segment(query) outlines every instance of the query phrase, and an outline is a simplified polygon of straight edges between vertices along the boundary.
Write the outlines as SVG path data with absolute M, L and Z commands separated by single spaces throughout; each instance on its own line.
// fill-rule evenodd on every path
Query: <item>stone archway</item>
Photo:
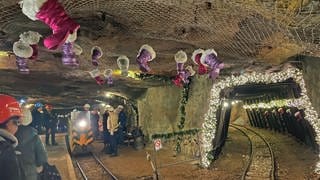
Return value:
M 316 133 L 316 141 L 319 146 L 320 140 L 320 120 L 317 113 L 312 106 L 306 90 L 305 83 L 303 78 L 302 73 L 298 68 L 288 67 L 282 71 L 274 73 L 270 73 L 266 74 L 253 72 L 251 73 L 246 73 L 239 76 L 231 76 L 214 84 L 211 90 L 210 95 L 209 109 L 205 115 L 205 119 L 202 125 L 201 138 L 201 165 L 208 168 L 212 160 L 212 156 L 210 153 L 213 149 L 212 141 L 215 137 L 216 128 L 217 120 L 216 113 L 220 104 L 221 99 L 220 92 L 224 89 L 242 85 L 250 83 L 262 83 L 266 84 L 282 82 L 290 78 L 291 78 L 300 86 L 301 90 L 301 97 L 294 99 L 288 100 L 288 105 L 296 107 L 300 109 L 304 109 L 305 113 L 305 118 L 311 125 L 314 129 Z M 315 171 L 318 173 L 320 172 L 320 162 L 317 163 Z

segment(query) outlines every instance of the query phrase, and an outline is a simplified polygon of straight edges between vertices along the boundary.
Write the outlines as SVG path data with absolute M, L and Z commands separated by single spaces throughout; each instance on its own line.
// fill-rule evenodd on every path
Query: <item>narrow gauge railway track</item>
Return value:
M 89 156 L 83 157 L 79 157 L 75 158 L 75 163 L 83 179 L 88 180 L 117 180 L 117 179 L 112 173 L 95 154 L 91 153 L 90 152 Z
M 249 179 L 269 179 L 274 180 L 275 178 L 275 165 L 274 154 L 270 145 L 261 135 L 253 130 L 243 126 L 232 124 L 229 125 L 229 126 L 238 130 L 248 138 L 250 146 L 249 151 L 250 156 L 247 164 L 243 172 L 242 176 L 242 180 Z

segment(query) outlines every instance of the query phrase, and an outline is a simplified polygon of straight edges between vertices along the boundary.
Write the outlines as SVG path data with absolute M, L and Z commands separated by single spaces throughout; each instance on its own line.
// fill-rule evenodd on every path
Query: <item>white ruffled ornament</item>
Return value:
M 38 44 L 42 35 L 37 32 L 33 31 L 26 31 L 28 32 L 23 32 L 23 33 L 19 35 L 21 41 L 22 41 L 30 45 Z
M 23 58 L 28 58 L 32 56 L 33 52 L 33 51 L 32 47 L 28 44 L 22 41 L 18 41 L 13 44 L 13 51 L 15 55 Z

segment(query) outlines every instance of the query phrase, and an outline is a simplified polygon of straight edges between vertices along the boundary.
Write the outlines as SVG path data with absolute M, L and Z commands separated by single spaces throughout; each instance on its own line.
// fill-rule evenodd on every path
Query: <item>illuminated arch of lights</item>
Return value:
M 221 102 L 220 95 L 221 90 L 228 88 L 242 85 L 250 83 L 264 83 L 266 84 L 283 82 L 291 77 L 296 83 L 298 83 L 301 89 L 301 97 L 296 99 L 290 99 L 285 103 L 289 106 L 294 106 L 300 109 L 304 109 L 305 114 L 305 118 L 311 125 L 314 129 L 316 133 L 316 141 L 319 146 L 320 140 L 320 120 L 318 114 L 312 106 L 306 90 L 305 83 L 303 76 L 302 71 L 296 68 L 292 67 L 288 67 L 282 71 L 268 74 L 254 72 L 250 73 L 245 73 L 239 76 L 230 76 L 223 80 L 217 81 L 213 86 L 211 90 L 210 95 L 209 109 L 205 115 L 205 119 L 202 125 L 201 138 L 201 165 L 208 168 L 212 160 L 212 156 L 210 152 L 213 150 L 213 146 L 212 141 L 215 137 L 216 126 L 217 122 L 216 112 Z M 319 159 L 314 171 L 319 174 L 320 172 L 320 164 Z

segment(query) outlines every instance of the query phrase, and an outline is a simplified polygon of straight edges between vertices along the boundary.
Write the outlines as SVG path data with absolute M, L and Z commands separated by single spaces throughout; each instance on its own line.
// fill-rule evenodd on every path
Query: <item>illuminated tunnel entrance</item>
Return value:
M 236 108 L 244 113 L 247 118 L 244 118 L 249 122 L 240 122 L 257 128 L 262 128 L 281 133 L 288 133 L 295 137 L 299 141 L 311 147 L 317 151 L 319 150 L 315 139 L 316 135 L 314 129 L 304 117 L 304 110 L 298 108 L 293 105 L 288 106 L 287 101 L 289 99 L 295 99 L 300 98 L 301 90 L 298 84 L 293 81 L 293 79 L 289 79 L 280 83 L 262 84 L 248 84 L 224 89 L 220 95 L 225 98 L 222 99 L 219 107 L 216 112 L 217 122 L 217 126 L 214 140 L 213 141 L 213 149 L 212 154 L 214 159 L 218 158 L 227 138 L 229 125 L 230 121 L 234 121 L 236 117 L 230 118 L 236 115 L 231 113 Z

